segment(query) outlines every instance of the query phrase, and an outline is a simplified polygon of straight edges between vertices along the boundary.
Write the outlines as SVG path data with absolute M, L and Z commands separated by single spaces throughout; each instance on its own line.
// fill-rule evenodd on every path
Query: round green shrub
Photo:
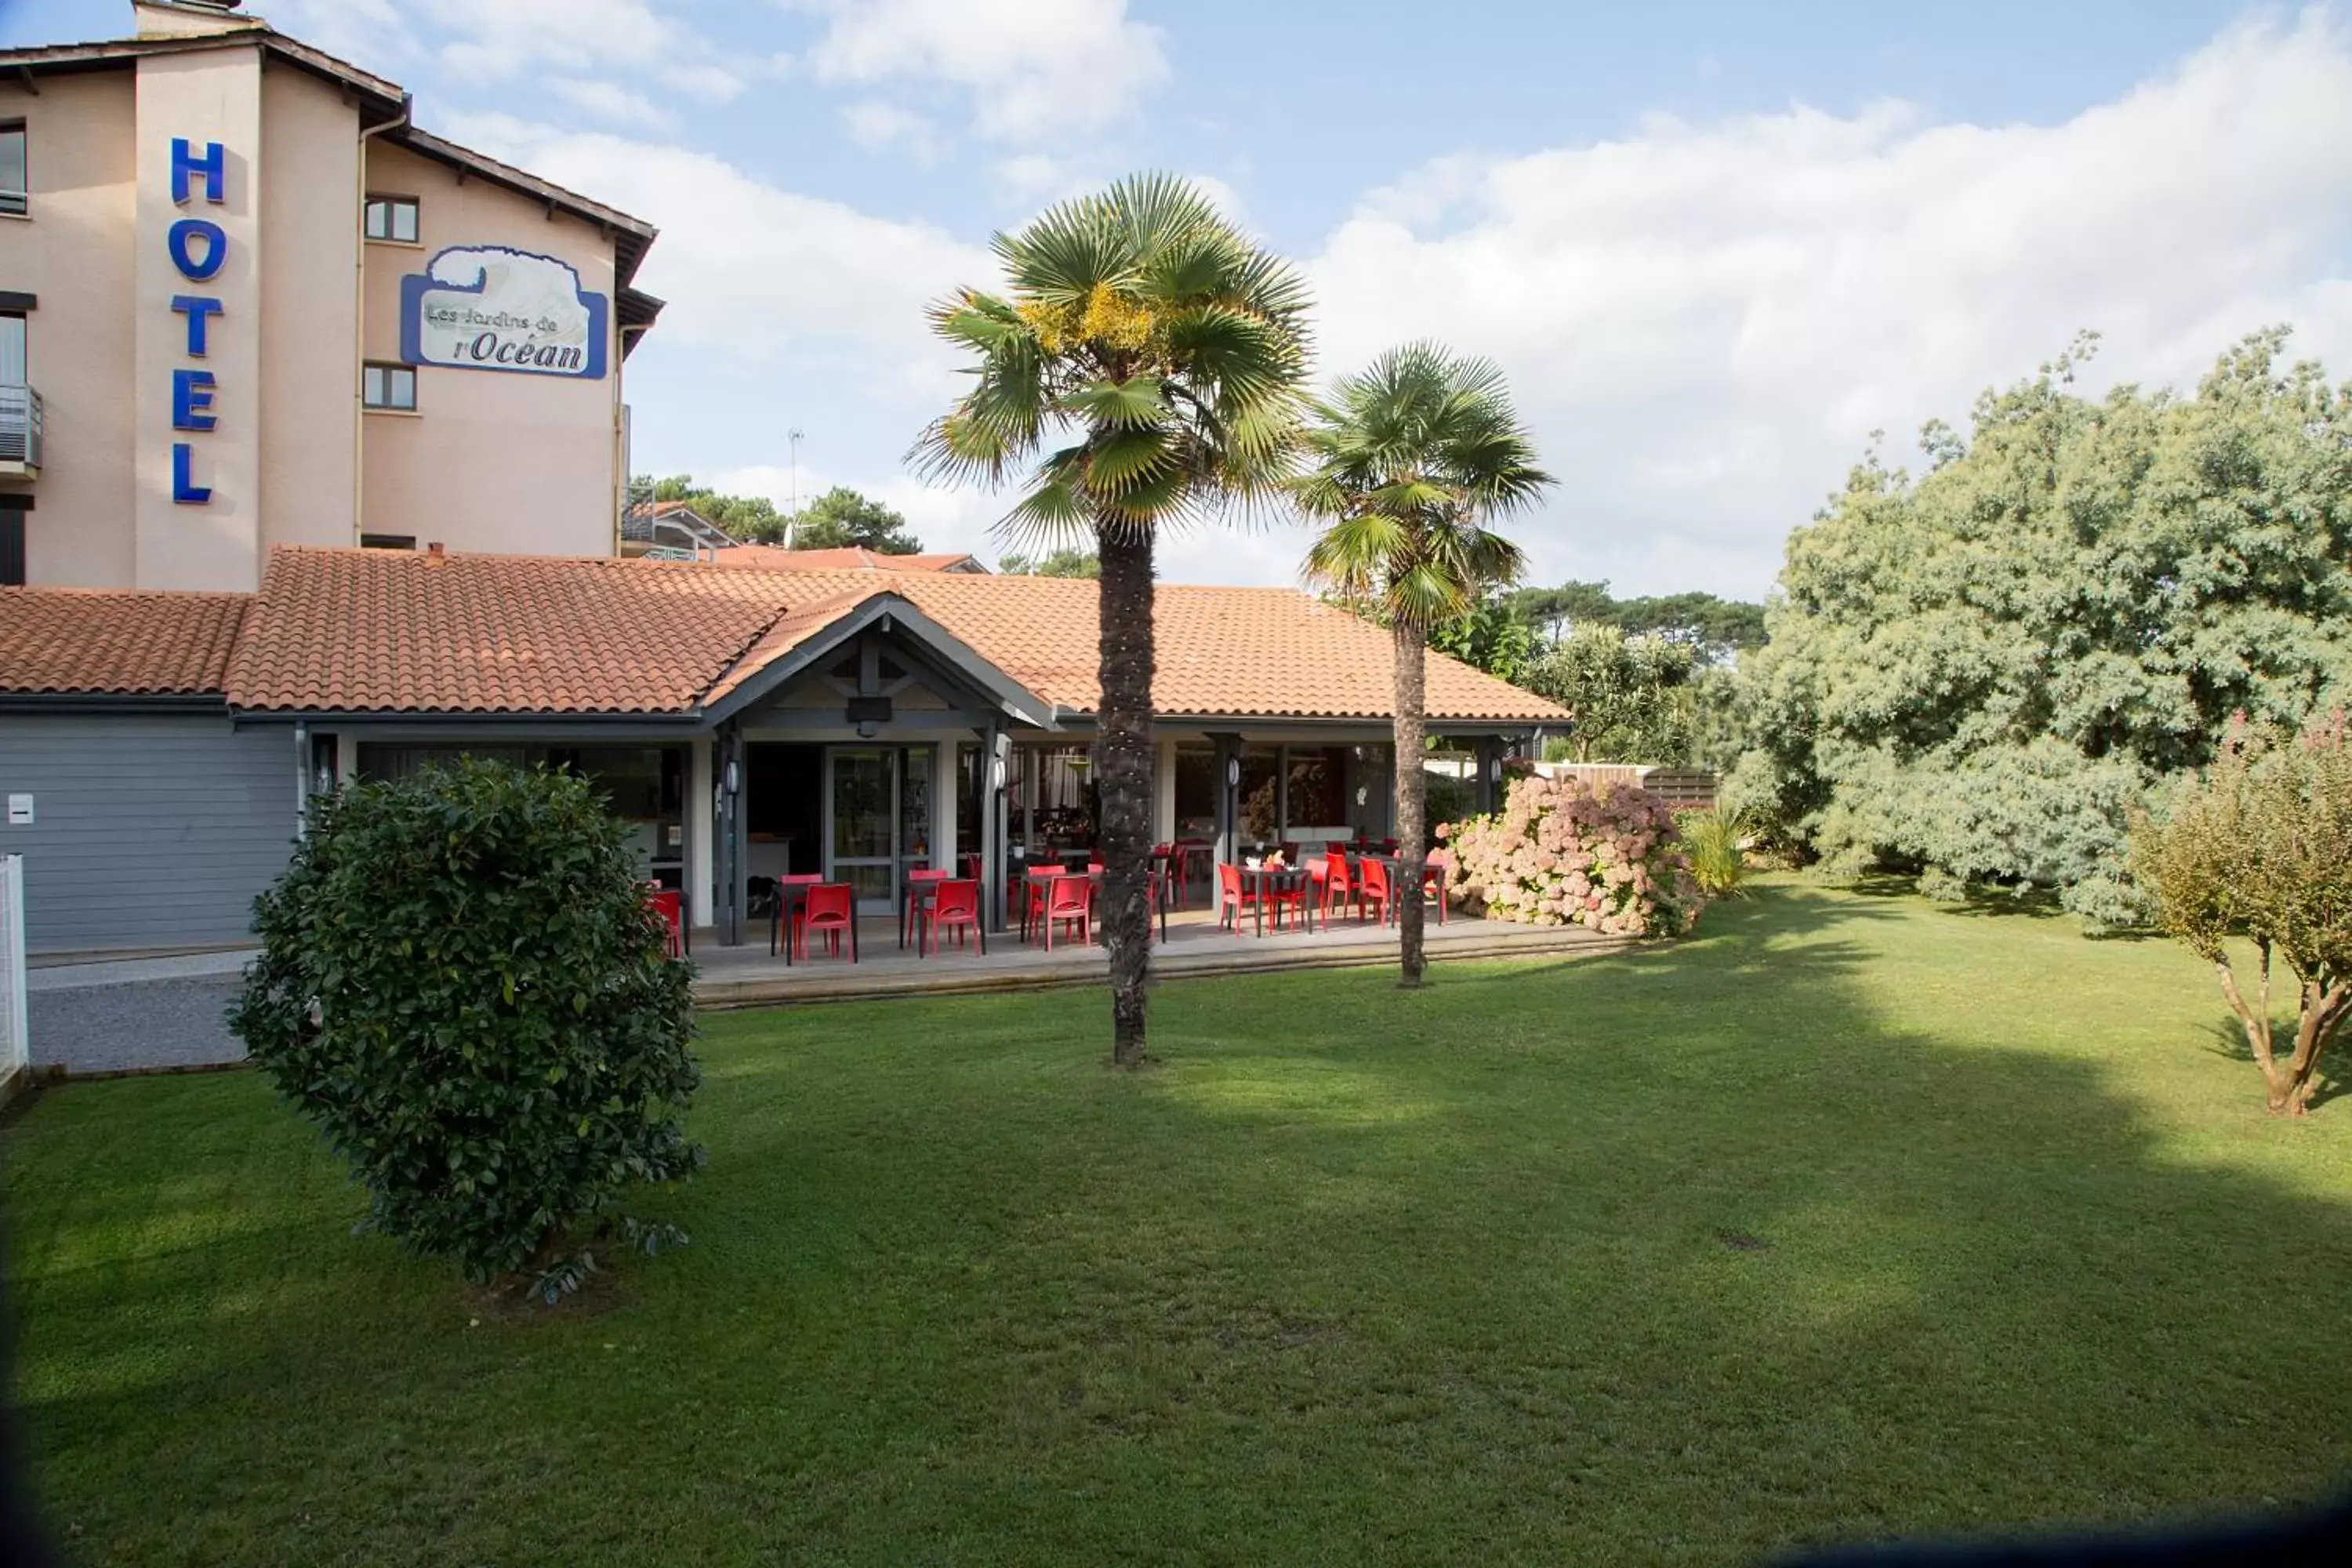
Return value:
M 689 964 L 671 962 L 619 825 L 583 779 L 465 759 L 397 784 L 360 784 L 318 800 L 288 869 L 254 906 L 261 949 L 229 1019 L 257 1064 L 348 1161 L 371 1196 L 371 1225 L 421 1254 L 455 1258 L 476 1283 L 528 1271 L 551 1300 L 595 1265 L 590 1244 L 617 1229 L 648 1247 L 682 1236 L 621 1218 L 612 1205 L 632 1188 L 687 1177 L 704 1157 L 682 1132 L 681 1116 L 697 1085 Z

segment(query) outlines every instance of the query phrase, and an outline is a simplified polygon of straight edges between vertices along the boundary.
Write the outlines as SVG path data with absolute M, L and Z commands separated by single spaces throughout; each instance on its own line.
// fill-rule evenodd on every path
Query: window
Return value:
M 28 213 L 29 189 L 26 128 L 21 121 L 0 122 L 0 214 L 24 216 Z
M 362 532 L 360 539 L 360 548 L 413 552 L 415 548 L 415 536 Z
M 419 202 L 414 197 L 371 195 L 365 200 L 363 231 L 366 239 L 407 244 L 420 243 Z
M 23 386 L 29 384 L 27 351 L 27 324 L 25 313 L 18 311 L 0 311 L 0 385 Z
M 416 408 L 415 369 L 404 364 L 370 363 L 363 365 L 362 386 L 362 405 L 368 409 L 414 412 Z

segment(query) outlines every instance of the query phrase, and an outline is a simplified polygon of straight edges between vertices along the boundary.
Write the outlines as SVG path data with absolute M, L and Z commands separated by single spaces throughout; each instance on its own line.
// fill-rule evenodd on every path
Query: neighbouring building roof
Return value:
M 0 692 L 32 695 L 218 696 L 250 595 L 189 592 L 0 588 Z
M 985 573 L 976 557 L 965 552 L 922 552 L 908 554 L 889 554 L 857 546 L 813 549 L 789 549 L 772 545 L 742 544 L 721 554 L 716 563 L 734 567 L 779 571 L 814 572 L 841 570 Z
M 239 632 L 233 617 L 244 596 L 9 590 L 56 628 L 73 624 L 68 600 L 213 600 L 236 639 L 225 677 L 229 706 L 245 712 L 669 715 L 690 719 L 831 625 L 881 603 L 899 603 L 1062 716 L 1090 716 L 1097 701 L 1097 584 L 1089 581 L 875 568 L 782 572 L 708 563 L 278 547 Z M 1387 719 L 1392 689 L 1391 640 L 1384 630 L 1293 589 L 1162 585 L 1157 594 L 1155 709 L 1165 718 Z M 1568 714 L 1541 699 L 1434 652 L 1428 660 L 1427 712 L 1437 722 L 1560 723 Z M 118 677 L 92 644 L 86 675 L 73 637 L 51 642 L 46 679 L 97 682 L 32 689 L 119 690 Z M 175 643 L 185 634 L 125 613 L 143 646 Z M 13 638 L 0 637 L 0 690 L 21 678 Z

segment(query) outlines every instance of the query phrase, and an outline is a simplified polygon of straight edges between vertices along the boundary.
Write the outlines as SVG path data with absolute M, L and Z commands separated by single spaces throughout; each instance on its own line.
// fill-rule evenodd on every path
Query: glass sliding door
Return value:
M 828 879 L 855 886 L 861 914 L 889 915 L 895 909 L 898 864 L 898 749 L 883 747 L 835 747 L 829 750 L 825 839 Z

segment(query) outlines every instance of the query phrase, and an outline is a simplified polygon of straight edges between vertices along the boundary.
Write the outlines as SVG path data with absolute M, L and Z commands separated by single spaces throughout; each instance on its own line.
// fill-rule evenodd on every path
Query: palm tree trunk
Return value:
M 1422 881 L 1425 857 L 1425 774 L 1422 763 L 1424 741 L 1425 670 L 1425 633 L 1399 617 L 1392 626 L 1394 679 L 1394 783 L 1398 844 L 1396 895 L 1398 900 L 1402 987 L 1420 986 L 1424 967 Z
M 1155 668 L 1153 543 L 1148 530 L 1099 530 L 1099 704 L 1096 759 L 1100 810 L 1098 843 L 1102 864 L 1102 924 L 1108 946 L 1114 1026 L 1113 1064 L 1132 1068 L 1146 1063 L 1146 1001 L 1151 929 L 1150 897 L 1152 793 L 1151 687 Z

